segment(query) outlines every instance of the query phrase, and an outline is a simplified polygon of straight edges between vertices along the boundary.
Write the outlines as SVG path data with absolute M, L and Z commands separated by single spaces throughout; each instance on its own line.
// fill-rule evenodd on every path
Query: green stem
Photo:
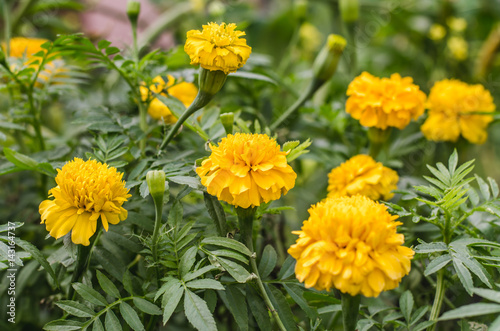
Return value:
M 241 240 L 248 248 L 255 255 L 254 251 L 253 238 L 253 223 L 255 212 L 255 208 L 244 208 L 236 207 L 238 217 L 238 221 L 240 226 Z M 256 258 L 253 255 L 250 259 L 251 267 L 253 272 L 256 276 L 256 280 L 258 287 L 265 302 L 274 317 L 277 324 L 280 330 L 286 331 L 286 329 L 271 301 L 265 289 L 260 276 L 256 262 Z
M 270 125 L 270 129 L 273 130 L 277 129 L 287 118 L 298 110 L 317 90 L 322 84 L 323 86 L 324 81 L 313 79 L 306 90 L 305 90 L 292 106 L 289 107 L 275 122 Z
M 96 244 L 98 241 L 102 233 L 102 227 L 98 225 L 97 233 L 91 237 L 90 241 L 90 245 L 86 246 L 80 244 L 77 248 L 77 256 L 76 265 L 72 277 L 69 290 L 68 297 L 72 300 L 74 299 L 76 294 L 71 284 L 79 281 L 86 271 L 90 263 L 91 256 Z
M 441 310 L 442 304 L 444 297 L 445 292 L 444 277 L 444 273 L 445 271 L 446 270 L 442 269 L 438 271 L 437 278 L 436 292 L 433 304 L 431 311 L 429 320 L 432 321 L 436 321 L 436 323 L 438 318 Z M 431 325 L 433 326 L 428 327 L 427 331 L 434 331 L 436 328 L 436 324 Z
M 39 146 L 41 151 L 45 151 L 45 142 L 43 136 L 41 132 L 41 128 L 39 112 L 36 108 L 35 105 L 33 97 L 33 89 L 29 88 L 27 92 L 29 103 L 30 112 L 31 112 L 33 119 L 33 126 L 35 130 L 36 138 L 38 141 Z
M 159 154 L 163 148 L 166 147 L 173 138 L 183 123 L 195 112 L 200 109 L 208 103 L 213 96 L 214 95 L 207 94 L 200 91 L 193 102 L 185 111 L 177 121 L 171 129 L 167 135 L 162 142 L 159 148 Z
M 152 249 L 153 259 L 156 264 L 157 260 L 157 256 L 158 258 L 157 250 L 160 227 L 161 228 L 162 221 L 163 203 L 158 203 L 154 198 L 155 208 L 155 223 L 152 240 Z
M 347 293 L 341 293 L 341 298 L 343 321 L 343 331 L 355 331 L 357 323 L 359 311 L 360 302 L 361 298 L 360 295 L 352 296 Z

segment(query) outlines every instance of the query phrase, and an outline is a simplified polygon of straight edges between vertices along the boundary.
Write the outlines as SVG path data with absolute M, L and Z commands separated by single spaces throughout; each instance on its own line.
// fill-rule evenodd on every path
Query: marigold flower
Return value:
M 249 57 L 252 49 L 246 43 L 246 39 L 240 37 L 244 36 L 246 32 L 240 31 L 235 31 L 236 27 L 234 23 L 227 24 L 225 23 L 217 24 L 213 22 L 203 26 L 203 31 L 195 30 L 187 31 L 187 39 L 184 49 L 191 59 L 191 64 L 200 64 L 202 68 L 210 70 L 220 70 L 227 74 L 235 71 L 243 66 Z
M 493 121 L 493 116 L 482 114 L 474 114 L 477 113 L 494 112 L 496 108 L 491 95 L 481 84 L 470 85 L 458 80 L 453 79 L 449 80 L 447 79 L 435 83 L 430 92 L 428 102 L 428 106 L 429 110 L 427 119 L 421 127 L 421 131 L 427 139 L 435 141 L 457 141 L 460 135 L 472 143 L 481 144 L 485 142 L 487 138 L 487 128 L 489 123 Z
M 385 206 L 374 201 L 364 196 L 357 195 L 352 197 L 329 198 L 309 208 L 310 217 L 304 222 L 300 231 L 294 231 L 299 237 L 294 245 L 289 248 L 288 253 L 297 260 L 295 271 L 298 280 L 305 283 L 306 288 L 314 287 L 319 290 L 329 290 L 334 287 L 345 293 L 355 296 L 360 293 L 367 297 L 376 297 L 383 291 L 396 288 L 403 277 L 409 273 L 414 251 L 408 247 L 402 246 L 404 242 L 404 234 L 397 234 L 397 226 L 403 223 L 393 221 L 399 217 L 388 214 Z
M 55 180 L 58 185 L 49 191 L 49 197 L 54 197 L 54 200 L 45 200 L 40 204 L 39 209 L 42 225 L 44 222 L 51 236 L 57 239 L 72 231 L 71 236 L 73 243 L 88 246 L 90 237 L 95 233 L 99 216 L 104 228 L 107 232 L 109 224 L 116 224 L 126 219 L 128 214 L 121 205 L 132 195 L 128 194 L 129 189 L 125 188 L 125 183 L 122 179 L 123 173 L 117 172 L 117 169 L 93 160 L 84 161 L 78 157 L 73 160 L 67 163 L 59 170 Z
M 368 127 L 376 127 L 382 129 L 389 127 L 394 127 L 401 129 L 407 126 L 412 119 L 416 120 L 419 117 L 424 113 L 424 107 L 426 96 L 413 81 L 412 77 L 401 77 L 398 73 L 392 74 L 390 78 L 379 78 L 372 75 L 367 72 L 363 72 L 360 76 L 356 77 L 349 85 L 347 91 L 348 98 L 346 104 L 346 111 L 354 118 L 360 121 L 361 125 Z
M 466 40 L 464 38 L 456 36 L 455 36 L 448 38 L 447 46 L 449 51 L 454 58 L 459 61 L 462 61 L 468 58 L 468 44 Z
M 171 96 L 176 98 L 183 103 L 186 108 L 194 101 L 198 92 L 197 88 L 193 83 L 183 82 L 175 84 L 175 79 L 172 75 L 167 75 L 168 80 L 166 83 L 161 76 L 156 76 L 153 80 L 154 84 L 148 87 L 144 86 L 140 86 L 140 91 L 142 100 L 145 101 L 152 96 L 152 93 L 160 94 L 164 96 Z M 177 118 L 172 113 L 168 107 L 157 98 L 153 98 L 149 103 L 148 112 L 153 119 L 159 120 L 163 119 L 164 122 L 171 124 L 177 122 Z M 166 93 L 162 92 L 166 89 Z
M 275 141 L 264 134 L 249 134 L 237 133 L 234 135 L 230 134 L 220 142 L 218 146 L 210 146 L 212 152 L 209 158 L 203 161 L 196 171 L 201 178 L 201 183 L 206 186 L 208 193 L 230 204 L 244 208 L 261 205 L 261 203 L 279 199 L 281 195 L 285 195 L 295 184 L 296 174 L 287 162 L 286 152 L 280 151 L 280 147 Z
M 438 24 L 432 24 L 431 28 L 430 26 L 429 35 L 430 39 L 435 40 L 440 40 L 444 38 L 446 34 L 446 30 L 442 25 Z
M 386 167 L 381 163 L 376 161 L 368 155 L 361 154 L 353 157 L 332 170 L 329 174 L 328 187 L 328 197 L 352 196 L 358 194 L 366 196 L 373 200 L 390 200 L 394 195 L 391 191 L 397 189 L 397 183 L 399 179 L 397 172 L 391 169 Z
M 22 58 L 25 56 L 28 61 L 30 61 L 33 55 L 42 50 L 41 45 L 49 41 L 45 39 L 33 38 L 15 37 L 10 39 L 10 45 L 9 43 L 10 52 L 9 57 Z M 2 47 L 5 49 L 5 46 Z

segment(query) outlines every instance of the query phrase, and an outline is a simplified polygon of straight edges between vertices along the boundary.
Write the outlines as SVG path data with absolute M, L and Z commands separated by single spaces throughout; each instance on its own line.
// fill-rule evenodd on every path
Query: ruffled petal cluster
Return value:
M 206 186 L 208 193 L 230 204 L 244 208 L 255 206 L 277 199 L 286 194 L 295 184 L 296 174 L 287 162 L 286 153 L 280 150 L 280 146 L 275 141 L 264 134 L 251 134 L 237 133 L 233 135 L 229 135 L 221 140 L 218 146 L 210 146 L 212 152 L 209 158 L 203 161 L 196 171 L 201 178 L 201 183 Z
M 455 79 L 450 80 L 446 79 L 435 83 L 430 92 L 428 102 L 428 106 L 429 110 L 427 119 L 421 127 L 421 131 L 427 139 L 435 141 L 449 141 L 456 142 L 461 135 L 471 143 L 480 144 L 484 143 L 487 138 L 487 128 L 489 123 L 493 121 L 493 116 L 479 113 L 483 113 L 494 112 L 496 108 L 491 95 L 481 84 L 470 85 Z
M 368 155 L 361 154 L 353 157 L 332 170 L 329 174 L 328 187 L 328 197 L 352 196 L 358 194 L 366 196 L 373 200 L 390 200 L 394 195 L 391 191 L 397 189 L 397 185 L 399 178 L 397 172 L 385 166 L 381 163 L 376 161 Z
M 410 77 L 401 77 L 398 73 L 392 74 L 390 78 L 381 78 L 373 76 L 367 72 L 363 72 L 360 76 L 356 77 L 348 86 L 347 93 L 346 111 L 354 118 L 360 121 L 361 125 L 368 127 L 374 127 L 382 129 L 389 127 L 395 127 L 399 129 L 403 129 L 409 124 L 412 119 L 415 120 L 424 113 L 426 96 L 417 85 L 413 84 L 413 79 Z
M 203 26 L 203 31 L 195 30 L 187 31 L 187 39 L 184 49 L 191 59 L 191 64 L 200 64 L 202 68 L 210 70 L 223 70 L 226 74 L 234 72 L 245 64 L 251 53 L 251 47 L 247 46 L 245 38 L 241 38 L 246 33 L 242 31 L 235 31 L 236 27 L 234 23 L 229 24 L 223 23 L 219 25 L 213 22 Z
M 398 286 L 402 278 L 409 273 L 414 251 L 404 245 L 404 234 L 397 234 L 397 226 L 403 223 L 394 221 L 399 216 L 393 216 L 388 213 L 386 207 L 364 196 L 357 195 L 352 197 L 329 198 L 309 208 L 310 217 L 303 224 L 301 230 L 292 233 L 299 235 L 296 243 L 289 248 L 288 253 L 297 260 L 295 271 L 297 279 L 305 284 L 307 288 L 313 287 L 319 290 L 330 290 L 333 286 L 342 292 L 354 296 L 360 293 L 367 297 L 376 297 L 383 291 L 394 289 Z
M 73 243 L 78 244 L 89 245 L 91 236 L 95 233 L 99 217 L 106 232 L 110 224 L 116 224 L 126 219 L 128 214 L 122 205 L 132 195 L 128 194 L 129 189 L 125 188 L 125 183 L 122 179 L 123 173 L 117 172 L 116 168 L 101 163 L 94 160 L 84 161 L 78 157 L 73 160 L 67 163 L 59 170 L 55 180 L 58 185 L 49 191 L 49 197 L 53 197 L 53 200 L 45 200 L 40 204 L 39 209 L 41 216 L 41 224 L 45 223 L 51 236 L 57 239 L 72 231 L 71 236 Z
M 146 101 L 151 98 L 148 108 L 149 115 L 154 119 L 159 120 L 163 119 L 164 122 L 170 124 L 177 122 L 177 118 L 172 113 L 170 109 L 163 103 L 159 99 L 152 96 L 153 93 L 159 94 L 167 97 L 170 96 L 174 97 L 181 101 L 186 108 L 193 102 L 197 95 L 198 91 L 197 87 L 193 83 L 183 82 L 175 84 L 175 78 L 169 74 L 167 83 L 161 76 L 156 76 L 153 80 L 153 84 L 148 87 L 144 86 L 140 86 L 141 100 Z

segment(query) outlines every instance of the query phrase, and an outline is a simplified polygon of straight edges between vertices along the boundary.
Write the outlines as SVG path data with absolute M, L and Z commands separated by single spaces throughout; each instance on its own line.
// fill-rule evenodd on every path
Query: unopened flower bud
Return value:
M 356 21 L 358 19 L 359 15 L 359 4 L 358 0 L 340 0 L 339 3 L 339 7 L 341 15 L 342 20 L 347 23 L 351 23 Z
M 217 92 L 221 90 L 226 80 L 227 76 L 224 71 L 218 70 L 210 70 L 200 67 L 199 81 L 199 85 L 200 91 L 213 97 Z
M 336 70 L 338 62 L 341 56 L 346 45 L 346 40 L 341 36 L 333 34 L 328 36 L 326 44 L 323 47 L 316 58 L 313 65 L 314 78 L 324 82 L 328 81 L 332 77 Z
M 127 15 L 132 25 L 136 25 L 140 11 L 141 6 L 140 2 L 136 1 L 129 1 L 127 5 Z
M 163 204 L 163 198 L 165 190 L 165 186 L 166 176 L 164 171 L 160 170 L 153 170 L 148 172 L 146 175 L 146 180 L 149 190 L 149 191 L 155 202 L 156 205 L 158 203 Z

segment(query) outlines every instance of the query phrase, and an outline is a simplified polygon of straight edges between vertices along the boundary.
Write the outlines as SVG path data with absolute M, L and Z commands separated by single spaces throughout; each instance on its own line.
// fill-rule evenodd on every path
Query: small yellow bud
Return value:
M 165 186 L 166 176 L 164 171 L 160 170 L 153 170 L 148 172 L 146 175 L 146 180 L 150 193 L 154 200 L 155 204 L 163 204 L 163 198 L 165 190 Z
M 129 1 L 127 4 L 127 15 L 132 25 L 136 25 L 140 11 L 141 6 L 140 2 L 136 1 Z
M 359 4 L 358 0 L 340 0 L 339 3 L 339 7 L 341 15 L 343 21 L 347 23 L 355 22 L 358 19 L 359 15 Z
M 333 34 L 329 35 L 326 43 L 321 50 L 315 60 L 313 66 L 314 77 L 319 80 L 325 82 L 329 80 L 332 77 L 336 70 L 338 62 L 341 56 L 346 45 L 346 40 L 341 36 Z

